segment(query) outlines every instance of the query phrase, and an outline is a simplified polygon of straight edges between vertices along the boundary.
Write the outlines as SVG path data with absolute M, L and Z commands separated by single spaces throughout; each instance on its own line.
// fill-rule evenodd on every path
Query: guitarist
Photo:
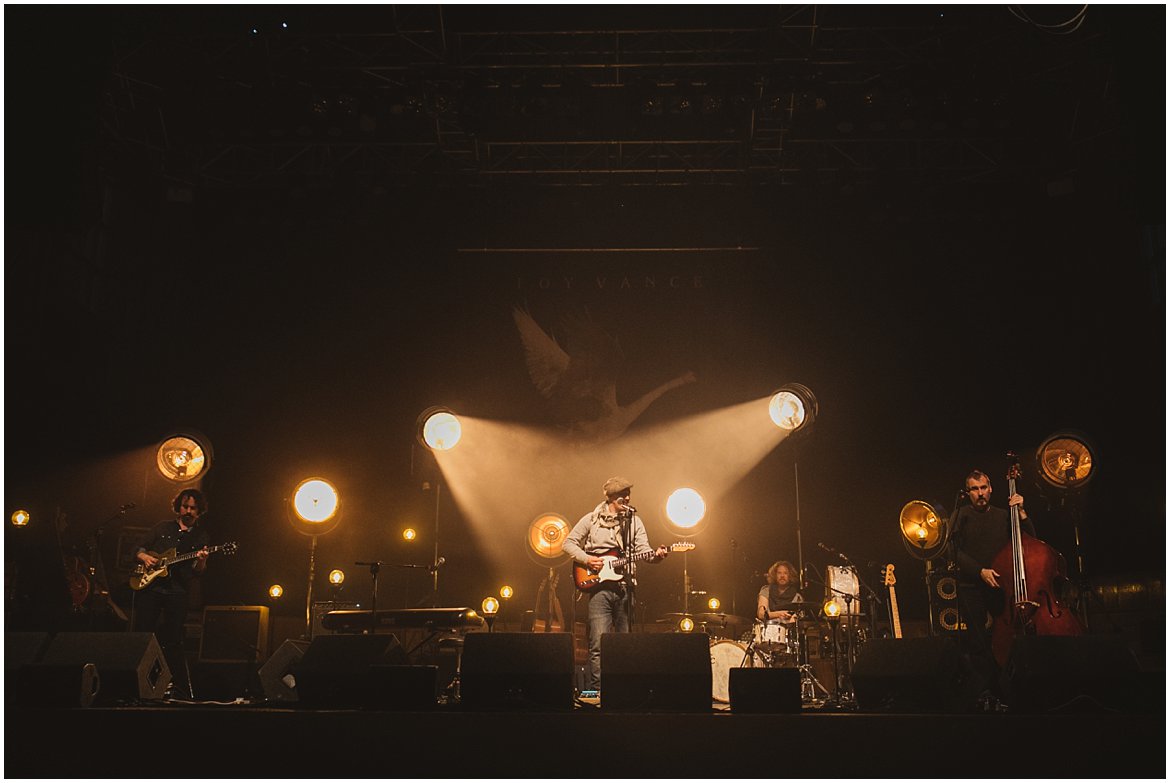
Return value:
M 155 633 L 171 671 L 175 690 L 192 694 L 183 648 L 184 626 L 188 611 L 189 589 L 193 576 L 204 573 L 207 562 L 208 533 L 198 520 L 208 511 L 206 496 L 197 488 L 187 488 L 180 491 L 171 504 L 176 518 L 162 521 L 154 526 L 137 552 L 136 558 L 148 568 L 159 563 L 159 555 L 173 549 L 176 555 L 199 551 L 198 557 L 167 567 L 167 576 L 156 578 L 144 588 L 133 593 L 132 616 L 132 630 Z
M 659 562 L 670 554 L 667 547 L 651 548 L 643 522 L 630 504 L 632 483 L 623 477 L 612 477 L 603 484 L 605 500 L 579 520 L 565 540 L 563 549 L 575 562 L 584 566 L 592 572 L 600 571 L 605 563 L 603 556 L 612 555 L 625 557 L 653 552 L 652 562 Z M 621 579 L 604 580 L 589 591 L 587 618 L 589 650 L 589 667 L 586 690 L 597 691 L 600 687 L 602 634 L 610 632 L 628 632 L 630 628 L 631 605 L 635 586 L 635 561 L 625 566 Z

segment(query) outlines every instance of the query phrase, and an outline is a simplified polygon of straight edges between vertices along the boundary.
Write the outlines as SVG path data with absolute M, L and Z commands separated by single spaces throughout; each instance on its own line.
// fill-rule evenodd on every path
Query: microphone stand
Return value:
M 624 597 L 627 631 L 633 630 L 634 594 L 637 567 L 635 560 L 628 560 L 626 572 L 626 592 Z M 623 556 L 629 557 L 633 555 L 634 543 L 632 539 L 634 511 L 619 511 L 623 518 L 622 527 Z
M 369 567 L 372 580 L 370 615 L 370 626 L 369 633 L 372 634 L 376 633 L 377 627 L 377 599 L 378 575 L 382 562 L 380 561 L 373 561 L 371 562 L 356 562 L 355 565 Z
M 882 604 L 882 600 L 864 579 L 861 575 L 861 571 L 842 551 L 841 556 L 844 560 L 853 570 L 858 579 L 860 586 L 864 588 L 870 608 L 869 627 L 870 638 L 874 638 L 876 634 L 875 617 L 876 619 L 876 605 Z
M 841 616 L 827 616 L 832 632 L 832 639 L 834 670 L 834 687 L 831 697 L 826 701 L 835 707 L 854 706 L 852 691 L 847 696 L 842 694 L 841 679 L 838 662 L 840 643 L 839 633 Z M 826 590 L 825 602 L 829 599 L 829 594 L 844 596 L 846 601 L 846 615 L 850 614 L 849 607 L 853 599 L 852 595 L 825 582 L 817 582 Z

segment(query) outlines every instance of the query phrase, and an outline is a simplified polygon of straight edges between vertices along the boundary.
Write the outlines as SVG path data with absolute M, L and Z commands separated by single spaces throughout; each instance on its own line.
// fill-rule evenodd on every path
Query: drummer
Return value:
M 756 616 L 761 622 L 788 624 L 798 620 L 797 613 L 782 608 L 792 603 L 803 601 L 799 588 L 796 569 L 789 561 L 775 561 L 767 571 L 767 584 L 761 587 L 758 596 Z

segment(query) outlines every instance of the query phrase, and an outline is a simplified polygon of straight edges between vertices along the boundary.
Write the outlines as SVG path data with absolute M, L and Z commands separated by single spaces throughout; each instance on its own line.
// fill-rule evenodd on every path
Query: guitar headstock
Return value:
M 1008 452 L 1006 456 L 1009 462 L 1009 466 L 1007 474 L 1007 479 L 1013 481 L 1019 479 L 1021 474 L 1020 467 L 1020 462 L 1018 456 L 1012 452 Z
M 695 543 L 687 541 L 673 543 L 670 547 L 672 552 L 689 551 L 695 549 Z
M 231 555 L 236 553 L 238 549 L 238 543 L 234 542 L 229 542 L 219 546 L 219 551 L 226 555 Z
M 884 580 L 883 582 L 884 586 L 892 586 L 896 584 L 896 581 L 894 573 L 895 566 L 891 563 L 886 565 L 883 571 L 883 576 Z

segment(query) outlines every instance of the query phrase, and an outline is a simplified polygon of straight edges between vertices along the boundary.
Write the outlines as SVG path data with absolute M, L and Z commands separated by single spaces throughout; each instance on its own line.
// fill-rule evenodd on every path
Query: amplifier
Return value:
M 269 610 L 267 606 L 206 606 L 204 610 L 202 631 L 200 639 L 198 661 L 203 662 L 223 663 L 228 662 L 261 664 L 268 656 L 268 619 Z

